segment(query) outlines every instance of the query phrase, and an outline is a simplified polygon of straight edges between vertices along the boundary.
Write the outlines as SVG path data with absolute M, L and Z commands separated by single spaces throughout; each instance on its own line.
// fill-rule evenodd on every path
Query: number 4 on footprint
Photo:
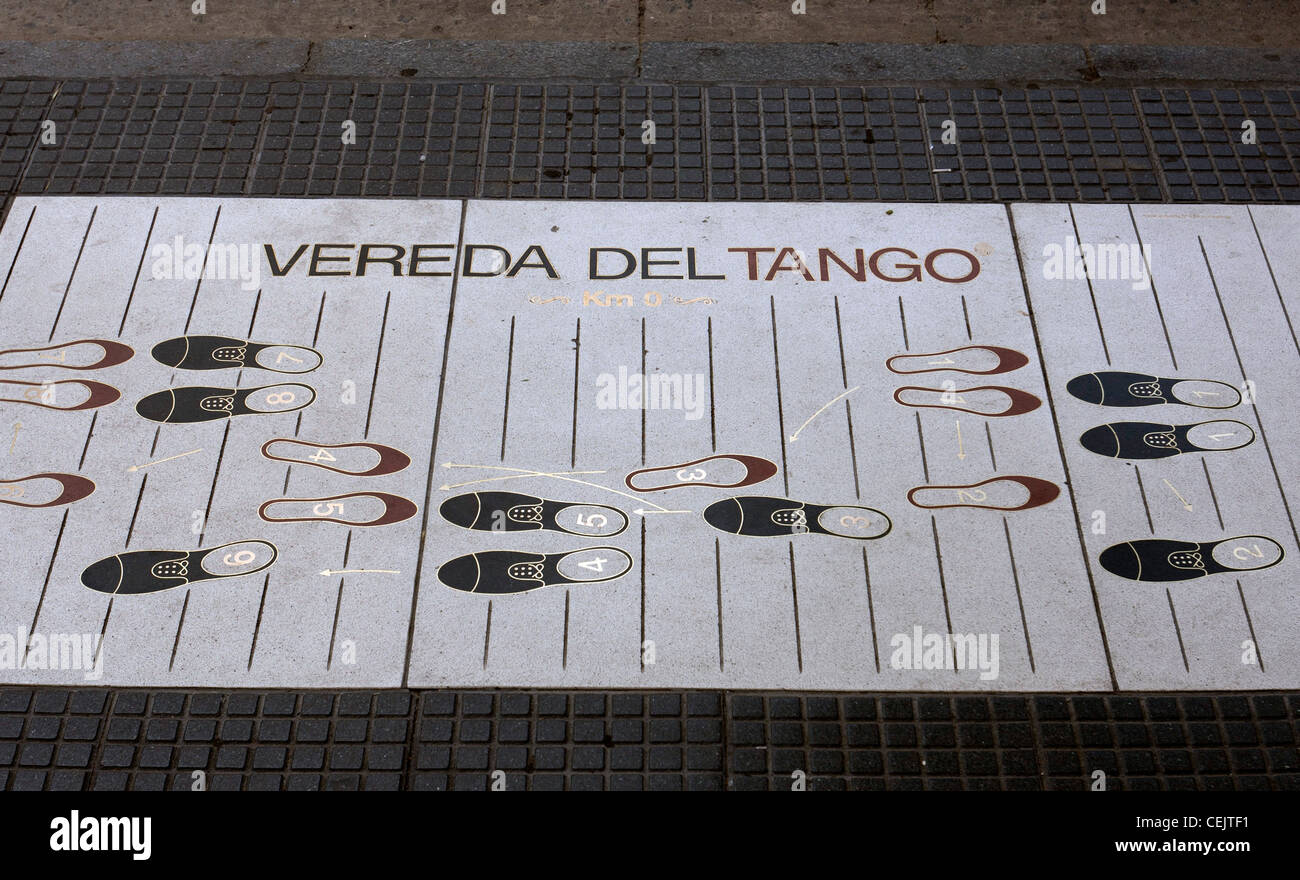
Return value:
M 550 586 L 595 583 L 614 580 L 626 574 L 634 566 L 632 557 L 620 549 L 613 547 L 596 547 L 564 553 L 542 554 L 518 551 L 483 551 L 456 558 L 438 568 L 438 579 L 446 586 L 463 592 L 492 595 L 519 594 Z

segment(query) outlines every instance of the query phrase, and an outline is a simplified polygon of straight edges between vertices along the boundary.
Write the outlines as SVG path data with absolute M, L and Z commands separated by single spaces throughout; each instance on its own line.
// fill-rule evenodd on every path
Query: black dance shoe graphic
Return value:
M 1068 392 L 1079 400 L 1103 406 L 1120 407 L 1148 406 L 1169 403 L 1213 409 L 1232 408 L 1241 402 L 1240 392 L 1229 384 L 1213 380 L 1162 378 L 1150 375 L 1118 371 L 1105 371 L 1084 374 L 1071 379 L 1066 386 Z
M 602 582 L 616 579 L 631 571 L 633 559 L 621 549 L 610 547 L 596 547 L 565 553 L 547 554 L 513 551 L 483 551 L 456 558 L 438 568 L 438 579 L 448 587 L 465 592 L 492 595 L 515 594 L 550 586 Z
M 1274 540 L 1261 536 L 1243 536 L 1214 542 L 1201 543 L 1168 539 L 1146 539 L 1120 543 L 1107 548 L 1100 554 L 1099 562 L 1105 570 L 1118 576 L 1137 581 L 1163 582 L 1188 580 L 1220 573 L 1240 573 L 1268 568 L 1280 562 L 1284 555 L 1283 548 Z
M 173 368 L 191 370 L 213 370 L 235 368 L 258 368 L 281 373 L 297 374 L 310 372 L 318 368 L 324 360 L 318 351 L 305 347 L 272 343 L 256 343 L 229 337 L 195 335 L 173 338 L 157 344 L 151 352 L 155 360 Z
M 269 414 L 295 411 L 309 406 L 315 400 L 315 391 L 308 386 L 297 384 L 284 384 L 247 389 L 195 386 L 173 388 L 150 395 L 140 400 L 136 406 L 137 413 L 148 420 L 171 424 L 204 422 L 248 414 Z
M 1249 445 L 1255 438 L 1253 430 L 1247 425 L 1238 421 L 1224 420 L 1187 425 L 1178 425 L 1138 422 L 1124 422 L 1101 425 L 1090 429 L 1080 436 L 1080 444 L 1090 451 L 1103 456 L 1128 459 L 1158 459 L 1185 453 L 1234 450 Z
M 264 541 L 254 540 L 233 543 L 205 550 L 192 551 L 174 550 L 150 550 L 125 552 L 97 561 L 85 569 L 81 576 L 82 584 L 93 590 L 114 595 L 130 595 L 160 592 L 211 579 L 237 577 L 261 571 L 271 566 L 279 555 L 276 547 Z
M 883 512 L 862 506 L 837 506 L 817 505 L 777 497 L 755 496 L 741 496 L 724 499 L 708 506 L 703 513 L 704 519 L 715 528 L 728 533 L 750 536 L 785 536 L 813 533 L 865 540 L 883 537 L 892 529 L 892 522 Z
M 524 494 L 500 491 L 483 491 L 458 495 L 444 501 L 440 507 L 440 515 L 449 522 L 463 528 L 481 531 L 525 531 L 548 530 L 586 537 L 612 537 L 624 531 L 628 524 L 628 517 L 617 509 L 602 505 L 555 501 Z

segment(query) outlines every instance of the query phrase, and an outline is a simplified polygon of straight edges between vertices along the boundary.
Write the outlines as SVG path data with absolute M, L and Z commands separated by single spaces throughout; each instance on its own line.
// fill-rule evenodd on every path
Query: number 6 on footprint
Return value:
M 161 592 L 211 579 L 238 577 L 262 571 L 273 565 L 278 556 L 278 549 L 267 541 L 253 540 L 228 544 L 206 550 L 189 551 L 177 550 L 149 550 L 120 553 L 95 562 L 82 571 L 81 582 L 89 589 L 114 595 L 134 595 Z

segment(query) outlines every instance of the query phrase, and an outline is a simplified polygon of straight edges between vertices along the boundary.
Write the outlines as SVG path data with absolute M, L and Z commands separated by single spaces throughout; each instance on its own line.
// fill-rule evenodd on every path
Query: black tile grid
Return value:
M 419 711 L 410 786 L 422 790 L 484 790 L 496 781 L 510 790 L 723 790 L 724 722 L 722 697 L 719 693 L 551 692 L 458 693 L 446 691 L 423 693 Z
M 479 195 L 485 197 L 607 199 L 704 199 L 704 101 L 699 87 L 635 86 L 497 86 L 492 87 Z M 645 119 L 654 121 L 653 133 L 643 126 Z
M 0 196 L 5 196 L 16 188 L 32 150 L 40 136 L 42 121 L 47 118 L 49 105 L 57 84 L 51 81 L 0 81 Z
M 721 86 L 708 88 L 708 138 L 710 195 L 712 199 L 823 200 L 895 200 L 926 201 L 935 200 L 917 90 L 913 88 L 836 88 L 730 87 Z
M 1173 90 L 1137 89 L 1136 94 L 1171 200 L 1179 202 L 1300 202 L 1300 179 L 1296 172 L 1300 161 L 1300 90 Z M 1256 144 L 1242 144 L 1243 122 L 1254 122 Z
M 515 84 L 240 80 L 236 81 L 7 82 L 0 85 L 0 194 L 27 165 L 16 191 L 27 193 L 448 197 L 663 200 L 1161 201 L 1300 202 L 1300 89 L 989 89 Z M 44 117 L 57 123 L 58 144 L 37 144 L 36 131 Z M 1257 144 L 1241 143 L 1243 120 L 1255 122 Z M 957 144 L 943 144 L 944 122 L 956 123 Z M 642 143 L 644 120 L 655 121 L 655 144 Z M 355 122 L 355 143 L 343 144 L 344 123 Z
M 426 83 L 281 82 L 272 84 L 251 195 L 310 196 L 380 196 L 471 197 L 476 194 L 487 89 L 484 85 L 437 85 Z M 344 144 L 345 123 L 354 123 L 355 143 Z
M 509 790 L 790 790 L 800 770 L 808 790 L 1085 789 L 1101 770 L 1111 790 L 1300 790 L 1300 693 L 1143 695 L 919 695 L 501 691 L 258 692 L 14 689 L 0 691 L 0 790 L 182 790 L 192 788 L 198 770 L 211 790 L 482 790 L 498 781 Z
M 268 100 L 268 83 L 217 82 L 61 82 L 46 117 L 55 123 L 56 144 L 35 144 L 19 191 L 53 194 L 121 194 L 234 195 L 246 193 Z
M 796 771 L 803 771 L 808 789 L 966 790 L 977 789 L 1083 790 L 1092 787 L 1100 770 L 1108 790 L 1249 789 L 1300 790 L 1300 753 L 1297 736 L 1300 694 L 1068 695 L 892 695 L 734 695 L 730 696 L 728 770 L 731 789 L 790 789 Z
M 1132 90 L 925 89 L 922 97 L 940 198 L 949 201 L 1158 201 L 1166 199 Z M 958 141 L 944 144 L 945 126 Z

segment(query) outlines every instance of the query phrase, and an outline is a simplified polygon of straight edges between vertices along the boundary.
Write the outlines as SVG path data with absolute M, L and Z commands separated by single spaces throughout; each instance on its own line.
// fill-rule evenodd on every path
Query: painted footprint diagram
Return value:
M 1232 408 L 1241 402 L 1241 393 L 1229 384 L 1217 380 L 1161 378 L 1152 375 L 1119 371 L 1105 371 L 1079 375 L 1066 384 L 1067 392 L 1077 399 L 1097 405 L 1112 407 L 1132 407 L 1157 405 L 1169 403 L 1215 409 Z
M 556 501 L 519 493 L 499 491 L 485 491 L 460 494 L 444 501 L 440 507 L 440 515 L 450 523 L 469 530 L 499 532 L 549 530 L 582 537 L 612 537 L 622 533 L 628 526 L 628 516 L 616 508 L 603 505 Z
M 151 351 L 153 358 L 160 363 L 173 368 L 198 371 L 237 368 L 257 368 L 274 372 L 296 374 L 311 372 L 323 365 L 323 357 L 319 352 L 307 347 L 275 343 L 256 343 L 231 337 L 194 335 L 174 338 L 157 344 Z
M 63 369 L 85 371 L 109 368 L 130 361 L 135 353 L 131 347 L 115 341 L 96 339 L 84 339 L 67 343 L 34 348 L 0 350 L 0 370 L 33 369 Z
M 986 509 L 1006 512 L 1021 511 L 1049 504 L 1060 496 L 1060 487 L 1048 480 L 1019 474 L 990 478 L 981 482 L 967 485 L 930 485 L 915 487 L 908 491 L 907 498 L 913 505 L 926 509 L 964 508 Z
M 634 564 L 632 557 L 620 549 L 613 547 L 597 547 L 563 553 L 545 554 L 503 550 L 482 551 L 455 558 L 439 567 L 437 575 L 440 582 L 454 590 L 485 595 L 520 594 L 550 586 L 599 583 L 617 579 L 628 573 Z
M 81 574 L 81 584 L 92 590 L 113 595 L 136 595 L 157 593 L 208 580 L 243 576 L 265 570 L 276 562 L 278 549 L 266 541 L 252 540 L 232 543 L 204 550 L 149 550 L 125 552 L 102 559 L 88 566 Z
M 93 494 L 97 486 L 92 480 L 78 475 L 58 473 L 41 473 L 11 480 L 0 480 L 0 503 L 29 508 L 48 508 L 72 504 Z
M 483 551 L 455 558 L 439 567 L 438 578 L 444 585 L 463 592 L 491 595 L 523 593 L 549 586 L 603 582 L 621 577 L 633 568 L 634 559 L 618 548 L 603 547 L 550 554 L 502 550 Z M 629 524 L 629 516 L 615 507 L 585 502 L 557 501 L 515 492 L 484 491 L 459 494 L 444 501 L 438 510 L 444 520 L 463 529 L 486 532 L 552 531 L 581 537 L 606 538 L 623 533 Z M 729 534 L 749 536 L 789 536 L 812 533 L 861 540 L 883 537 L 893 526 L 884 512 L 856 505 L 821 505 L 764 496 L 740 496 L 717 501 L 702 512 L 706 524 Z M 759 456 L 726 454 L 632 471 L 623 480 L 632 491 L 647 493 L 680 488 L 734 488 L 764 481 L 777 474 L 777 464 Z
M 392 447 L 376 443 L 360 442 L 333 444 L 316 443 L 290 438 L 275 438 L 261 446 L 261 454 L 268 459 L 287 463 L 313 466 L 344 475 L 358 477 L 374 477 L 397 473 L 409 467 L 412 459 L 405 453 Z
M 1245 536 L 1204 542 L 1160 538 L 1140 539 L 1112 545 L 1101 552 L 1098 562 L 1105 571 L 1126 579 L 1145 582 L 1183 581 L 1221 573 L 1242 573 L 1264 569 L 1278 564 L 1285 554 L 1280 544 L 1265 536 Z M 1185 454 L 1232 451 L 1251 445 L 1257 436 L 1250 426 L 1238 420 L 1214 420 L 1188 424 L 1144 422 L 1113 422 L 1088 429 L 1079 437 L 1080 446 L 1102 457 L 1131 460 L 1158 460 Z M 1244 402 L 1241 392 L 1229 383 L 1212 379 L 1173 378 L 1126 371 L 1100 371 L 1075 376 L 1065 385 L 1070 396 L 1093 405 L 1120 408 L 1171 405 L 1210 409 L 1230 409 Z
M 192 386 L 172 388 L 149 395 L 136 404 L 136 412 L 146 420 L 167 424 L 182 424 L 197 423 L 248 415 L 263 415 L 297 411 L 311 405 L 315 399 L 315 390 L 308 386 L 293 383 L 245 389 L 203 386 Z
M 892 521 L 882 512 L 868 507 L 821 505 L 768 496 L 742 496 L 724 499 L 709 505 L 703 513 L 705 521 L 714 528 L 730 534 L 760 537 L 785 537 L 804 534 L 818 534 L 862 540 L 882 538 L 892 530 Z
M 1136 460 L 1165 458 L 1187 453 L 1239 450 L 1255 440 L 1254 430 L 1242 422 L 1231 420 L 1221 420 L 1192 424 L 1180 425 L 1140 422 L 1121 422 L 1102 425 L 1090 429 L 1081 435 L 1079 442 L 1087 450 L 1106 457 Z
M 1144 539 L 1125 542 L 1109 547 L 1100 554 L 1099 560 L 1104 570 L 1121 577 L 1136 581 L 1163 582 L 1190 580 L 1222 573 L 1240 573 L 1265 569 L 1278 564 L 1284 557 L 1283 548 L 1273 539 L 1262 536 L 1241 536 L 1217 541 L 1195 542 L 1171 539 Z

